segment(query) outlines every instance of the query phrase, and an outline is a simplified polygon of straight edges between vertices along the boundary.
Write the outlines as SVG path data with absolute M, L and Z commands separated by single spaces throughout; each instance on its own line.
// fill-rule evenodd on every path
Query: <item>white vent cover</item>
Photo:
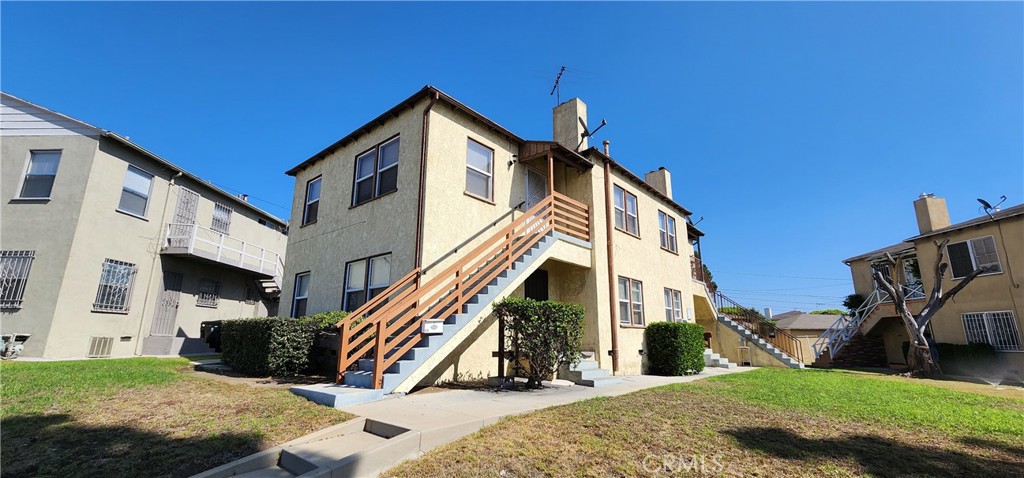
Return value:
M 111 354 L 112 346 L 114 339 L 113 337 L 91 337 L 88 357 L 109 357 Z
M 427 319 L 422 322 L 421 332 L 425 334 L 443 334 L 443 326 L 444 322 L 440 319 Z

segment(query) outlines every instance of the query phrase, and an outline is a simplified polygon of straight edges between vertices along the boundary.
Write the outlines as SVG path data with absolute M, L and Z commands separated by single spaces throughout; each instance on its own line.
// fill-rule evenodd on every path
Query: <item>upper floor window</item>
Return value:
M 93 311 L 127 313 L 129 310 L 131 293 L 135 274 L 137 269 L 135 264 L 105 258 L 102 269 L 101 277 L 93 307 Z
M 683 322 L 681 300 L 681 291 L 665 288 L 664 293 L 666 321 L 673 322 Z
M 12 309 L 21 307 L 29 273 L 34 256 L 34 251 L 18 251 L 6 250 L 0 252 L 0 309 Z
M 345 292 L 343 310 L 353 311 L 361 306 L 384 290 L 390 285 L 391 275 L 391 253 L 350 262 L 346 265 L 345 286 Z
M 197 301 L 197 306 L 215 308 L 219 305 L 220 291 L 220 282 L 207 279 L 201 279 L 199 285 Z
M 306 310 L 310 281 L 310 272 L 296 274 L 293 296 L 292 313 L 292 317 L 301 317 L 306 315 Z
M 61 151 L 31 151 L 29 163 L 23 182 L 19 197 L 27 199 L 46 199 L 50 197 L 61 156 Z
M 126 173 L 119 203 L 118 210 L 133 215 L 145 218 L 148 206 L 148 202 L 151 192 L 153 176 L 133 166 L 129 166 Z
M 1001 273 L 1001 269 L 998 254 L 992 235 L 946 245 L 953 278 L 961 278 L 966 276 L 977 269 L 983 269 L 986 274 Z
M 991 345 L 997 350 L 1021 350 L 1022 346 L 1013 311 L 1000 311 L 998 312 L 968 313 L 962 315 L 966 341 L 970 343 L 986 343 Z
M 397 181 L 399 154 L 399 138 L 395 137 L 357 156 L 353 198 L 353 206 L 366 202 L 380 196 L 393 192 L 397 190 Z
M 621 325 L 629 325 L 644 326 L 642 283 L 639 281 L 619 276 L 618 282 L 619 317 Z
M 614 200 L 615 228 L 639 237 L 638 219 L 637 197 L 618 186 L 614 186 Z
M 232 209 L 225 205 L 219 203 L 215 203 L 212 219 L 211 228 L 215 231 L 225 234 L 229 234 L 231 221 Z
M 677 252 L 676 223 L 675 219 L 662 211 L 658 211 L 661 247 L 672 252 Z
M 318 208 L 321 190 L 322 176 L 310 180 L 307 184 L 302 220 L 302 225 L 313 223 L 317 221 L 318 215 Z
M 493 201 L 493 165 L 494 151 L 487 147 L 471 139 L 467 140 L 467 148 L 466 193 L 489 201 Z

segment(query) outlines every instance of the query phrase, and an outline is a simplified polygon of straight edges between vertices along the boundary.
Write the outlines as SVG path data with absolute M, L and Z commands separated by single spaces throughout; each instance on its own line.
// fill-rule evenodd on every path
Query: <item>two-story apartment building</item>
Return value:
M 703 234 L 686 221 L 691 213 L 673 198 L 673 191 L 686 191 L 686 176 L 673 178 L 665 167 L 638 177 L 609 155 L 607 141 L 603 150 L 588 146 L 586 104 L 575 98 L 555 107 L 553 113 L 553 140 L 528 141 L 429 85 L 370 122 L 286 172 L 296 178 L 282 304 L 294 316 L 343 308 L 367 319 L 342 329 L 341 366 L 345 382 L 398 392 L 440 380 L 484 378 L 497 374 L 498 321 L 490 314 L 490 304 L 509 295 L 580 303 L 586 310 L 584 346 L 607 372 L 638 375 L 644 368 L 644 325 L 661 320 L 693 321 L 695 295 L 707 300 L 704 286 L 690 274 L 694 253 L 691 242 Z M 443 322 L 443 329 L 420 328 L 428 318 Z M 363 331 L 375 328 L 377 339 L 367 341 Z
M 118 135 L 4 93 L 0 99 L 0 198 L 0 320 L 3 333 L 31 334 L 22 355 L 59 358 L 191 353 L 209 350 L 199 337 L 202 321 L 265 315 L 276 311 L 287 223 L 220 189 Z
M 902 345 L 910 339 L 888 296 L 872 278 L 873 270 L 881 270 L 886 276 L 898 277 L 912 313 L 919 314 L 935 284 L 934 267 L 938 252 L 936 245 L 947 239 L 943 261 L 950 265 L 942 281 L 942 290 L 947 291 L 956 286 L 961 279 L 979 268 L 985 270 L 934 315 L 929 327 L 933 338 L 937 343 L 965 344 L 978 342 L 992 345 L 1000 357 L 998 373 L 1005 376 L 995 378 L 1024 380 L 1024 350 L 1021 333 L 1024 328 L 1024 290 L 1021 285 L 1024 268 L 1024 205 L 1018 205 L 951 225 L 945 199 L 924 193 L 913 204 L 920 234 L 899 243 L 849 258 L 844 261 L 850 268 L 856 293 L 865 299 L 865 304 L 845 323 L 846 331 L 826 332 L 815 347 L 829 359 L 830 350 L 838 350 L 835 359 L 842 359 L 848 341 L 854 349 L 854 342 L 876 342 L 873 355 L 861 350 L 861 359 L 898 368 L 907 365 Z M 987 368 L 976 373 L 987 378 L 996 371 Z M 886 254 L 897 260 L 897 266 L 889 265 Z

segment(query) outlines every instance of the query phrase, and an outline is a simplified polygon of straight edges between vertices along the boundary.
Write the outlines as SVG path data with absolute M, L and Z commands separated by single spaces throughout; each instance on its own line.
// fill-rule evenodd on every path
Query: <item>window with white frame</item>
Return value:
M 682 296 L 680 291 L 668 288 L 664 288 L 664 293 L 666 321 L 673 322 L 682 322 L 683 320 L 681 298 Z
M 614 203 L 615 227 L 618 229 L 633 235 L 639 236 L 638 220 L 637 197 L 616 185 L 614 188 Z
M 0 309 L 13 309 L 22 307 L 24 293 L 32 262 L 34 258 L 34 251 L 19 251 L 8 250 L 0 252 Z
M 119 203 L 118 210 L 130 214 L 141 217 L 145 217 L 147 212 L 149 196 L 150 198 L 153 177 L 154 176 L 133 166 L 129 166 L 126 173 Z
M 670 216 L 664 212 L 659 210 L 659 227 L 661 246 L 662 248 L 672 252 L 677 252 L 676 222 L 674 217 Z
M 25 174 L 19 197 L 25 199 L 46 199 L 50 197 L 61 157 L 61 151 L 31 151 L 28 167 Z
M 471 139 L 467 140 L 467 148 L 466 193 L 489 201 L 493 200 L 493 165 L 494 151 L 491 149 Z
M 987 236 L 956 243 L 948 244 L 947 249 L 953 278 L 961 278 L 966 276 L 977 269 L 983 269 L 985 274 L 992 274 L 1002 272 L 993 236 Z
M 215 203 L 212 217 L 211 228 L 215 231 L 225 234 L 229 234 L 231 222 L 232 210 L 231 208 L 220 203 Z
M 322 176 L 312 179 L 307 183 L 304 208 L 303 210 L 302 225 L 304 225 L 317 222 L 322 180 Z
M 343 310 L 352 312 L 389 287 L 391 280 L 391 253 L 385 254 L 346 263 L 345 282 L 345 292 Z
M 989 344 L 997 350 L 1006 351 L 1023 350 L 1013 311 L 998 311 L 995 312 L 966 313 L 962 315 L 966 341 L 970 343 L 984 343 Z
M 644 326 L 642 282 L 620 276 L 618 282 L 619 316 L 621 325 L 625 325 Z
M 292 317 L 301 317 L 306 315 L 306 310 L 310 281 L 310 271 L 296 274 L 293 294 Z
M 198 293 L 196 305 L 202 307 L 216 308 L 219 303 L 220 293 L 220 282 L 207 279 L 201 279 L 199 283 Z
M 135 264 L 111 259 L 104 260 L 98 289 L 92 311 L 125 313 L 129 312 L 131 293 L 135 275 L 137 268 Z
M 353 196 L 353 206 L 358 205 L 397 190 L 397 181 L 400 139 L 396 136 L 357 156 Z

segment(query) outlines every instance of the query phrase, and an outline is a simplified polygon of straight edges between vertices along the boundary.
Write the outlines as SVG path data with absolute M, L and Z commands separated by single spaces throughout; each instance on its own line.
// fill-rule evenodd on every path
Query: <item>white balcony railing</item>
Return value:
M 171 223 L 167 225 L 166 233 L 162 249 L 169 253 L 186 253 L 274 277 L 280 277 L 283 272 L 281 258 L 277 253 L 249 243 L 237 238 L 194 224 Z

